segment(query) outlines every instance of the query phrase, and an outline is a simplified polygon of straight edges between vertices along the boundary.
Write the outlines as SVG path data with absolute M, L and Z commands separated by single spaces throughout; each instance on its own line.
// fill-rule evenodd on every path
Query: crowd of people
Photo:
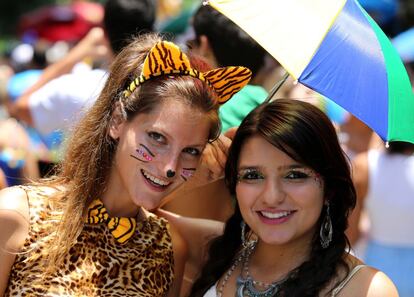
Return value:
M 271 88 L 284 74 L 283 68 L 261 46 L 229 19 L 205 3 L 186 1 L 181 15 L 171 2 L 151 0 L 105 0 L 101 23 L 70 44 L 50 43 L 40 39 L 23 42 L 0 60 L 0 255 L 0 296 L 7 296 L 294 296 L 414 296 L 414 238 L 412 233 L 414 202 L 414 144 L 402 141 L 385 143 L 368 126 L 321 95 L 289 78 L 271 100 L 266 100 Z M 360 2 L 392 38 L 403 30 L 398 20 L 398 1 Z M 409 54 L 404 39 L 395 44 L 411 76 L 414 56 Z M 53 60 L 45 54 L 52 51 L 60 58 Z M 185 22 L 183 28 L 177 30 L 176 22 Z

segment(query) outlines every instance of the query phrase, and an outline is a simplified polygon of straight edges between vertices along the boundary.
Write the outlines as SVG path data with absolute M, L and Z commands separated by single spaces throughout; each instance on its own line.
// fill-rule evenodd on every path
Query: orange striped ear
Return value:
M 229 100 L 232 96 L 243 88 L 251 80 L 252 72 L 248 68 L 239 66 L 231 66 L 229 67 L 218 68 L 204 73 L 203 74 L 206 80 L 208 80 L 213 87 L 217 94 L 219 98 L 219 103 L 223 104 Z
M 143 68 L 140 76 L 135 78 L 124 92 L 124 96 L 127 97 L 140 85 L 153 77 L 172 74 L 181 75 L 188 75 L 199 79 L 205 82 L 205 80 L 201 73 L 192 68 L 189 60 L 186 54 L 182 52 L 178 46 L 171 42 L 166 41 L 162 41 L 155 44 L 148 53 L 144 61 Z
M 155 44 L 146 56 L 140 76 L 135 78 L 124 92 L 124 96 L 127 97 L 135 90 L 137 86 L 154 77 L 165 75 L 187 75 L 199 79 L 209 85 L 215 91 L 218 96 L 218 100 L 219 104 L 223 104 L 248 83 L 252 74 L 248 68 L 237 66 L 225 67 L 212 70 L 205 73 L 202 73 L 192 68 L 189 60 L 186 54 L 182 52 L 178 46 L 171 42 L 166 41 L 162 41 Z
M 145 59 L 142 74 L 147 79 L 152 76 L 156 76 L 164 74 L 170 74 L 176 72 L 181 72 L 190 71 L 192 68 L 189 60 L 187 56 L 182 52 L 178 46 L 171 42 L 166 41 L 162 41 L 157 43 L 150 51 Z

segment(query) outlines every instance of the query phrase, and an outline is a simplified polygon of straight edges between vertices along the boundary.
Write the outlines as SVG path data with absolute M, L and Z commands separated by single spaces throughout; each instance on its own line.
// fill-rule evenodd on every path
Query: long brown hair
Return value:
M 109 76 L 101 93 L 95 103 L 75 128 L 66 148 L 66 154 L 56 177 L 45 183 L 64 189 L 57 192 L 51 199 L 55 209 L 62 212 L 62 218 L 55 231 L 53 239 L 47 243 L 43 252 L 47 255 L 46 274 L 56 271 L 83 228 L 84 221 L 89 204 L 104 193 L 117 146 L 117 141 L 109 136 L 108 131 L 115 106 L 120 102 L 127 121 L 131 121 L 137 114 L 147 113 L 156 108 L 158 104 L 166 100 L 178 100 L 204 113 L 211 121 L 210 139 L 216 138 L 220 130 L 218 115 L 218 104 L 214 94 L 206 84 L 197 79 L 188 76 L 162 77 L 149 80 L 139 87 L 127 98 L 123 98 L 123 92 L 131 81 L 140 74 L 143 62 L 147 54 L 156 42 L 161 41 L 161 37 L 154 34 L 147 34 L 136 38 L 118 55 L 111 67 Z M 195 57 L 190 57 L 191 66 L 200 71 L 207 71 L 209 66 Z

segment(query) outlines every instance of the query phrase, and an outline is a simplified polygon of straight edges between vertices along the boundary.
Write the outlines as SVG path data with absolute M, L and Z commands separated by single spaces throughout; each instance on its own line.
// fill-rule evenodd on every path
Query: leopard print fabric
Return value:
M 168 224 L 166 220 L 152 215 L 145 220 L 138 223 L 134 236 L 127 243 L 120 245 L 114 238 L 105 224 L 90 225 L 86 223 L 79 237 L 55 275 L 41 279 L 42 266 L 38 264 L 44 259 L 39 239 L 45 236 L 45 231 L 53 222 L 44 219 L 51 210 L 47 203 L 47 195 L 36 190 L 35 194 L 32 187 L 28 192 L 27 188 L 30 213 L 30 226 L 29 235 L 24 246 L 24 253 L 18 254 L 12 268 L 7 289 L 4 296 L 138 296 L 149 297 L 166 295 L 173 281 L 173 253 L 171 239 L 168 229 Z M 35 252 L 40 257 L 33 262 L 30 256 Z

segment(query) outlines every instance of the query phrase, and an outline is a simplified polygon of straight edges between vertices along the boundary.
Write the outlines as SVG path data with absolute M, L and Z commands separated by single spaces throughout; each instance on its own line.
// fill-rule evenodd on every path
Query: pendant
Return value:
M 237 276 L 236 289 L 236 297 L 244 297 L 244 293 L 245 285 L 247 280 L 243 279 L 240 275 L 238 278 Z
M 249 277 L 245 279 L 240 276 L 237 278 L 236 287 L 237 285 L 236 293 L 236 297 L 271 297 L 275 295 L 279 290 L 279 284 L 272 284 L 266 289 L 262 291 L 257 290 L 254 286 L 253 278 Z

